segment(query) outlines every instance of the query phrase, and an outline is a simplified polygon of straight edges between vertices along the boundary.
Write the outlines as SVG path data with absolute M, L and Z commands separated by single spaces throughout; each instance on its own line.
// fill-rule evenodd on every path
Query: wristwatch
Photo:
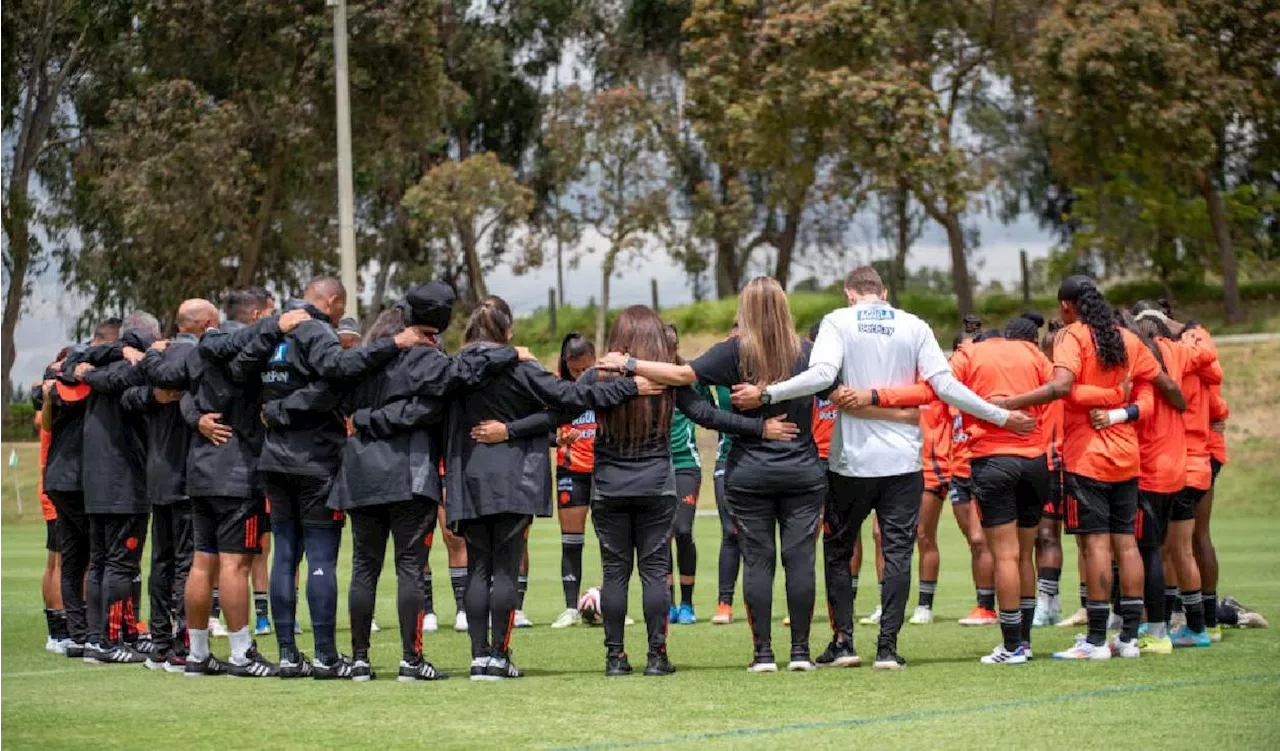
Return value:
M 636 368 L 636 358 L 633 356 L 628 356 L 625 365 L 625 374 L 629 376 L 634 375 Z
M 773 397 L 771 393 L 766 389 L 761 389 L 760 398 L 761 404 L 766 406 L 773 404 Z

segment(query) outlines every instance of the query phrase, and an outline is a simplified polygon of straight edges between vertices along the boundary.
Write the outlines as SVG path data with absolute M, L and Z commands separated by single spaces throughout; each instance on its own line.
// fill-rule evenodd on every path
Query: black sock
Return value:
M 255 617 L 265 619 L 269 617 L 269 594 L 266 592 L 259 592 L 255 591 L 253 596 Z
M 857 595 L 858 593 L 859 577 L 855 575 L 851 577 L 851 582 L 852 596 L 851 601 L 856 602 Z
M 995 589 L 977 588 L 977 603 L 978 607 L 989 610 L 995 610 Z
M 467 567 L 451 567 L 449 568 L 451 585 L 458 612 L 465 612 L 465 607 L 463 603 L 463 599 L 465 595 L 467 580 Z
M 582 562 L 585 538 L 584 533 L 562 533 L 561 538 L 562 553 L 561 562 L 562 585 L 563 589 L 566 609 L 576 609 L 579 600 L 582 576 Z
M 434 614 L 433 579 L 432 572 L 428 571 L 423 573 L 423 590 L 424 594 L 423 607 L 424 614 Z
M 1037 593 L 1049 598 L 1056 597 L 1059 593 L 1059 583 L 1061 572 L 1061 568 L 1041 567 L 1038 572 Z
M 44 612 L 47 620 L 48 635 L 56 640 L 68 638 L 67 622 L 65 612 L 62 610 L 45 608 Z
M 1118 614 L 1120 610 L 1121 593 L 1120 588 L 1120 578 L 1118 564 L 1113 562 L 1111 570 L 1111 580 L 1110 601 L 1113 612 Z
M 1182 601 L 1177 587 L 1165 587 L 1164 591 L 1166 624 L 1173 613 L 1181 611 L 1182 607 Z
M 1022 612 L 1018 610 L 1003 610 L 999 610 L 999 621 L 1003 638 L 1003 644 L 1006 650 L 1011 652 L 1017 650 L 1022 640 Z
M 1020 598 L 1020 608 L 1022 616 L 1021 629 L 1021 641 L 1027 644 L 1031 643 L 1032 624 L 1033 624 L 1036 601 L 1035 597 L 1025 598 Z
M 1217 602 L 1216 591 L 1202 591 L 1204 618 L 1206 628 L 1213 628 L 1218 625 L 1217 618 Z
M 692 602 L 695 583 L 691 582 L 686 584 L 682 582 L 680 585 L 681 604 L 687 604 L 692 606 Z
M 1081 583 L 1078 588 L 1080 607 L 1083 609 L 1087 608 L 1087 584 Z
M 212 601 L 211 618 L 215 619 L 219 619 L 221 614 L 220 599 L 220 591 L 216 586 L 213 590 Z
M 1142 619 L 1144 603 L 1143 598 L 1122 596 L 1119 605 L 1119 613 L 1122 619 L 1122 628 L 1120 634 L 1120 638 L 1125 641 L 1131 641 L 1137 638 L 1139 626 Z
M 524 606 L 524 602 L 528 587 L 528 575 L 519 575 L 517 582 L 517 610 L 523 610 Z
M 1088 642 L 1095 646 L 1103 646 L 1106 642 L 1106 628 L 1110 610 L 1110 603 L 1106 601 L 1098 601 L 1088 600 L 1086 606 L 1088 621 Z
M 1205 608 L 1202 593 L 1198 591 L 1181 592 L 1181 600 L 1187 617 L 1187 628 L 1194 633 L 1198 633 L 1204 630 L 1206 625 Z
M 932 608 L 937 584 L 936 580 L 930 581 L 921 580 L 919 583 L 919 592 L 918 603 L 920 607 Z

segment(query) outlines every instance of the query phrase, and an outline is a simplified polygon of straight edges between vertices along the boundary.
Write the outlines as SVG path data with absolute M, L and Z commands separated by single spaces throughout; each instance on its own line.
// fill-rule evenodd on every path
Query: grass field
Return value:
M 954 623 L 973 604 L 966 551 L 949 514 L 942 521 L 942 574 L 935 606 L 939 624 L 905 627 L 900 646 L 911 665 L 902 674 L 876 674 L 865 668 L 804 674 L 749 675 L 750 637 L 740 606 L 732 626 L 711 626 L 718 531 L 714 518 L 699 518 L 699 625 L 671 627 L 670 652 L 681 672 L 666 679 L 603 677 L 602 631 L 588 628 L 553 631 L 546 626 L 561 608 L 558 529 L 553 520 L 538 521 L 531 536 L 531 586 L 526 608 L 538 626 L 514 635 L 514 657 L 529 677 L 509 684 L 476 684 L 456 679 L 437 684 L 407 685 L 384 679 L 363 685 L 307 682 L 191 680 L 128 666 L 89 666 L 46 654 L 39 590 L 44 534 L 34 501 L 34 446 L 19 443 L 19 478 L 26 506 L 25 519 L 18 519 L 10 470 L 5 470 L 0 536 L 0 698 L 3 747 L 185 747 L 619 747 L 628 745 L 833 748 L 854 745 L 989 747 L 995 742 L 1042 747 L 1277 748 L 1280 742 L 1280 631 L 1231 631 L 1212 649 L 1101 664 L 1061 664 L 1044 658 L 1022 667 L 981 667 L 976 660 L 998 641 L 998 629 L 965 629 Z M 1280 493 L 1274 368 L 1280 344 L 1222 348 L 1232 415 L 1232 462 L 1222 474 L 1214 526 L 1222 572 L 1219 594 L 1229 593 L 1273 618 L 1280 614 Z M 399 649 L 394 627 L 394 582 L 384 575 L 372 660 L 384 674 L 394 671 Z M 443 632 L 423 639 L 428 658 L 449 671 L 464 672 L 468 657 L 465 635 Z M 1074 632 L 1050 627 L 1035 631 L 1037 655 L 1068 646 Z M 437 581 L 436 599 L 442 622 L 455 613 L 446 583 Z M 1072 606 L 1076 574 L 1069 563 L 1063 577 L 1064 609 Z M 599 581 L 598 553 L 588 542 L 587 582 Z M 859 626 L 855 640 L 864 654 L 873 649 L 873 630 Z M 857 603 L 860 614 L 874 607 L 875 587 L 864 586 Z M 781 579 L 775 606 L 774 641 L 788 643 L 780 623 Z M 643 655 L 642 629 L 628 631 L 633 658 Z M 812 631 L 815 651 L 828 639 L 824 618 Z M 437 545 L 432 562 L 442 572 L 445 552 Z M 260 640 L 269 657 L 276 653 L 273 636 Z M 339 643 L 347 642 L 344 614 L 339 612 Z M 638 616 L 638 586 L 632 586 L 632 613 Z M 309 633 L 299 643 L 310 652 Z M 874 578 L 867 563 L 863 582 Z M 225 639 L 214 650 L 226 655 Z

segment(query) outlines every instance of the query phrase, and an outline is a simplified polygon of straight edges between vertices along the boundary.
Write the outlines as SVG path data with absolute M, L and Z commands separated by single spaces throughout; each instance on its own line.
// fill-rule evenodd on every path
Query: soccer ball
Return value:
M 589 587 L 581 596 L 578 602 L 578 610 L 582 618 L 583 623 L 588 625 L 599 626 L 603 624 L 603 617 L 601 607 L 601 597 L 599 587 Z

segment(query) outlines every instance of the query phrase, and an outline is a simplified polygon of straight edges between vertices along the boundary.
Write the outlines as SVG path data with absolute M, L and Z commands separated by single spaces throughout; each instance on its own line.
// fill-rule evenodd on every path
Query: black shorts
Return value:
M 259 518 L 259 534 L 270 534 L 272 530 L 271 523 L 270 502 L 263 496 L 262 511 Z
M 1068 472 L 1066 472 L 1065 529 L 1070 534 L 1133 534 L 1138 492 L 1136 478 L 1120 482 L 1106 482 Z
M 975 457 L 971 462 L 971 488 L 983 529 L 1016 522 L 1020 529 L 1036 528 L 1039 524 L 1042 510 L 1048 494 L 1049 472 L 1046 459 L 1043 455 L 1032 458 L 1002 455 Z
M 1060 469 L 1049 469 L 1049 476 L 1048 494 L 1042 510 L 1042 517 L 1056 521 L 1061 521 L 1063 517 L 1065 493 L 1065 473 Z
M 972 499 L 971 484 L 971 478 L 967 477 L 952 477 L 950 484 L 950 492 L 949 497 L 953 505 L 961 505 L 970 503 Z
M 49 552 L 58 552 L 57 518 L 50 520 L 46 520 L 46 540 L 45 549 Z
M 343 526 L 345 516 L 343 512 L 327 507 L 333 476 L 291 475 L 275 472 L 262 472 L 267 497 L 271 498 L 271 512 L 274 526 L 295 523 L 305 527 L 320 527 L 339 528 Z
M 1216 479 L 1224 464 L 1216 459 L 1211 457 L 1211 488 L 1216 483 Z
M 192 498 L 192 526 L 195 551 L 208 554 L 256 554 L 261 552 L 260 518 L 263 510 L 263 501 L 256 499 L 215 497 Z
M 1189 487 L 1185 487 L 1175 495 L 1170 514 L 1170 521 L 1176 521 L 1180 522 L 1193 520 L 1195 516 L 1195 510 L 1198 503 L 1207 496 L 1208 491 Z
M 1147 549 L 1156 548 L 1163 544 L 1167 536 L 1169 523 L 1179 493 L 1161 493 L 1139 490 L 1138 497 L 1138 505 L 1134 522 L 1134 534 L 1140 548 Z
M 560 508 L 585 508 L 590 506 L 593 478 L 592 474 L 572 472 L 567 470 L 557 470 L 557 503 Z

